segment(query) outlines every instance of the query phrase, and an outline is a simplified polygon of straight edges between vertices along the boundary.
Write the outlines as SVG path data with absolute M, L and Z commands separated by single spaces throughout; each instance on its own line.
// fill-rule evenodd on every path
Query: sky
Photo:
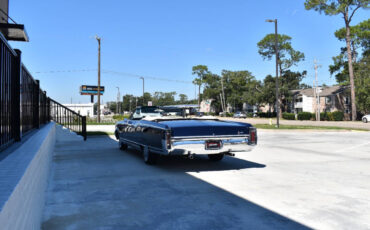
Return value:
M 195 98 L 195 87 L 191 82 L 194 78 L 191 70 L 194 65 L 207 65 L 211 72 L 218 74 L 223 70 L 248 70 L 259 80 L 263 80 L 266 75 L 275 73 L 275 61 L 264 61 L 258 53 L 257 43 L 266 35 L 274 32 L 274 23 L 265 23 L 266 19 L 278 19 L 278 32 L 292 37 L 293 48 L 305 53 L 305 60 L 292 69 L 296 71 L 307 70 L 308 74 L 303 82 L 312 85 L 314 75 L 313 60 L 317 59 L 321 67 L 318 71 L 319 84 L 335 85 L 335 79 L 328 71 L 328 66 L 333 63 L 331 57 L 336 56 L 345 44 L 335 39 L 334 32 L 344 26 L 344 20 L 339 16 L 328 16 L 304 9 L 304 0 L 186 0 L 181 1 L 167 0 L 138 0 L 134 1 L 120 0 L 98 1 L 94 0 L 32 1 L 9 0 L 9 14 L 17 23 L 25 25 L 30 42 L 11 42 L 12 47 L 22 50 L 22 61 L 35 78 L 40 80 L 41 88 L 47 91 L 48 96 L 62 103 L 88 103 L 91 97 L 79 95 L 79 85 L 97 85 L 97 55 L 98 45 L 94 35 L 101 36 L 101 85 L 105 87 L 105 93 L 102 98 L 103 102 L 116 101 L 118 86 L 122 97 L 125 94 L 142 95 L 142 81 L 138 76 L 145 77 L 145 91 L 152 93 L 159 91 L 166 92 L 175 91 L 179 94 L 186 94 L 191 99 Z M 354 15 L 352 26 L 369 18 L 369 11 L 361 10 Z M 157 78 L 171 79 L 163 82 Z

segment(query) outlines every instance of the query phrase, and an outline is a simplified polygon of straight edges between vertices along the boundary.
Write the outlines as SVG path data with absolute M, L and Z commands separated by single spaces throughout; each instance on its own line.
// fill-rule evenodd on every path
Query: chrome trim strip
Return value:
M 230 139 L 241 138 L 249 138 L 249 134 L 247 135 L 233 135 L 215 136 L 196 136 L 184 137 L 186 136 L 178 137 L 172 137 L 171 139 L 175 140 L 173 141 L 182 140 L 216 140 Z

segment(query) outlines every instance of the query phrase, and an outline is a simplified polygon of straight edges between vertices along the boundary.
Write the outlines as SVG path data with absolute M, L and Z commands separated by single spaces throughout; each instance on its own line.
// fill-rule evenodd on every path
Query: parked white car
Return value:
M 364 116 L 363 115 L 362 120 L 365 124 L 366 123 L 370 121 L 370 114 L 368 114 Z
M 237 112 L 232 116 L 235 118 L 247 118 L 247 115 L 243 112 L 237 111 L 239 112 Z
M 162 117 L 161 111 L 162 113 L 163 111 L 164 110 L 160 110 L 158 107 L 154 106 L 143 106 L 141 107 L 137 107 L 134 113 L 132 114 L 130 119 L 141 119 L 145 117 L 147 118 L 150 117 Z

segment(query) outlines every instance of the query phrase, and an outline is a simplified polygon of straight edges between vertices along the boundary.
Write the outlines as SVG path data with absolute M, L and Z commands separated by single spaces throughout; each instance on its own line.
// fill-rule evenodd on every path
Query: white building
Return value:
M 83 116 L 92 117 L 94 116 L 94 112 L 93 114 L 94 109 L 94 105 L 93 103 L 90 103 L 86 104 L 62 104 L 65 106 L 79 114 Z

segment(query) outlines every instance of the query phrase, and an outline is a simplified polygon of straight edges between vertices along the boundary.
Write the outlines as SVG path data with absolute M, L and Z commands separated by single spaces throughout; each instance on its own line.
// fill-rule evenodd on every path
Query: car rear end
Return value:
M 227 153 L 251 151 L 257 143 L 257 129 L 251 125 L 246 123 L 212 120 L 188 120 L 186 121 L 176 121 L 164 122 L 170 129 L 167 133 L 165 139 L 165 149 L 168 154 L 178 155 L 201 154 L 208 154 L 206 155 L 214 154 Z

